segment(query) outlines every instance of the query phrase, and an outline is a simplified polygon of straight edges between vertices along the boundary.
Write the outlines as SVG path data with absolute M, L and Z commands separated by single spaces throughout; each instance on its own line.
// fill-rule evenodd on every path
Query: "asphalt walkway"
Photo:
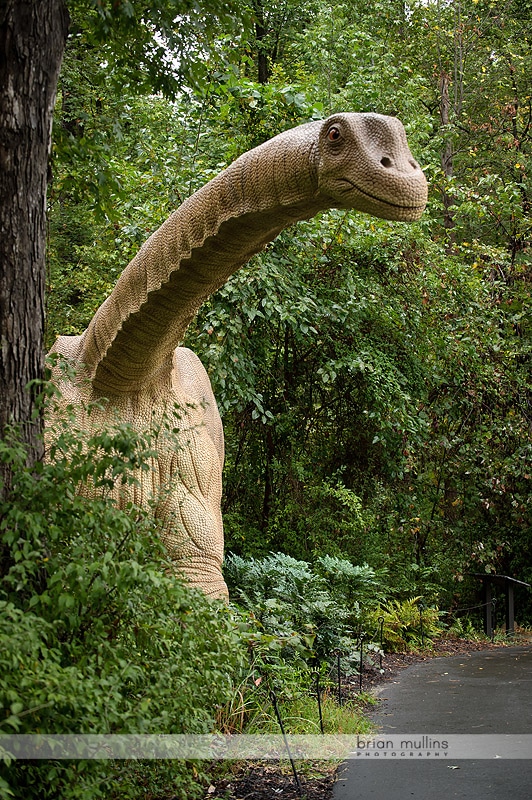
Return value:
M 381 688 L 379 696 L 383 702 L 372 716 L 380 734 L 396 741 L 397 737 L 412 740 L 413 735 L 425 735 L 423 743 L 424 748 L 455 734 L 475 735 L 472 741 L 483 743 L 479 734 L 529 734 L 521 738 L 527 751 L 530 740 L 530 757 L 517 759 L 506 757 L 457 758 L 455 753 L 450 761 L 441 754 L 437 757 L 424 758 L 404 756 L 394 760 L 381 757 L 351 757 L 340 769 L 334 791 L 334 800 L 481 800 L 532 800 L 532 645 L 471 653 L 445 658 L 437 658 L 408 667 L 394 681 Z

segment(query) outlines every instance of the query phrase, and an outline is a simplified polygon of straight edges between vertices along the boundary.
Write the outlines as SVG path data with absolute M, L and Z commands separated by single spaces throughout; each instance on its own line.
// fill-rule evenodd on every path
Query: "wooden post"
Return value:
M 515 586 L 522 586 L 531 589 L 530 584 L 505 575 L 501 575 L 474 573 L 470 573 L 482 581 L 482 592 L 484 611 L 484 630 L 487 636 L 493 638 L 494 621 L 493 612 L 494 601 L 493 596 L 493 586 L 498 586 L 504 588 L 505 596 L 505 627 L 507 635 L 513 635 L 515 627 L 515 615 L 514 592 Z
M 483 581 L 483 592 L 484 612 L 484 628 L 486 636 L 492 639 L 493 633 L 492 604 L 492 594 L 490 581 L 487 579 Z
M 505 585 L 506 601 L 506 634 L 509 635 L 514 633 L 514 587 L 511 581 L 507 580 Z

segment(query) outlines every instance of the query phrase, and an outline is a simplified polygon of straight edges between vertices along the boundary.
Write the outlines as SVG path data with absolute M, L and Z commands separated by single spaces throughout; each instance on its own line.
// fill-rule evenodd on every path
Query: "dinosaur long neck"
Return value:
M 109 395 L 138 392 L 141 386 L 161 378 L 161 373 L 170 372 L 171 356 L 201 304 L 237 270 L 287 226 L 299 220 L 308 218 L 330 205 L 318 194 L 314 153 L 317 124 L 311 123 L 273 139 L 238 159 L 226 170 L 185 201 L 149 239 L 124 271 L 111 295 L 97 311 L 83 337 L 80 361 L 84 363 L 96 392 Z

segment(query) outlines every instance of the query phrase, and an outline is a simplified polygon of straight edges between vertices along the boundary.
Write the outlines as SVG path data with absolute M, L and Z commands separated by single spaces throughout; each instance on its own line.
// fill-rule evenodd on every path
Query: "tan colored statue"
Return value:
M 413 221 L 421 216 L 428 196 L 425 177 L 410 153 L 402 124 L 395 118 L 372 114 L 345 113 L 291 129 L 241 156 L 234 163 L 185 201 L 143 245 L 81 336 L 60 336 L 52 350 L 72 359 L 78 372 L 75 380 L 57 377 L 65 402 L 79 409 L 77 422 L 83 429 L 94 430 L 117 418 L 143 430 L 166 417 L 179 432 L 178 443 L 162 434 L 151 471 L 138 473 L 139 485 L 124 498 L 124 490 L 116 488 L 115 501 L 121 505 L 128 499 L 143 506 L 155 500 L 154 512 L 162 522 L 164 539 L 176 570 L 210 596 L 227 597 L 227 589 L 222 576 L 223 531 L 220 507 L 224 453 L 222 425 L 206 371 L 192 351 L 178 346 L 200 305 L 237 270 L 287 226 L 330 208 L 353 209 L 391 220 Z M 85 410 L 88 402 L 104 398 L 108 400 L 88 417 Z

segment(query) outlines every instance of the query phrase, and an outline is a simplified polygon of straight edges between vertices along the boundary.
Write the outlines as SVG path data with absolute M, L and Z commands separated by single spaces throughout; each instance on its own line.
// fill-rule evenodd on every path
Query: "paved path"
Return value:
M 445 734 L 532 734 L 532 646 L 477 652 L 446 658 L 437 658 L 409 667 L 393 682 L 381 688 L 380 697 L 383 701 L 377 712 L 372 715 L 381 735 L 393 737 L 403 734 L 428 734 L 434 739 Z M 532 800 L 532 746 L 529 759 L 454 759 L 450 762 L 436 758 L 423 760 L 408 758 L 390 762 L 382 758 L 352 758 L 340 768 L 333 800 L 510 800 Z

